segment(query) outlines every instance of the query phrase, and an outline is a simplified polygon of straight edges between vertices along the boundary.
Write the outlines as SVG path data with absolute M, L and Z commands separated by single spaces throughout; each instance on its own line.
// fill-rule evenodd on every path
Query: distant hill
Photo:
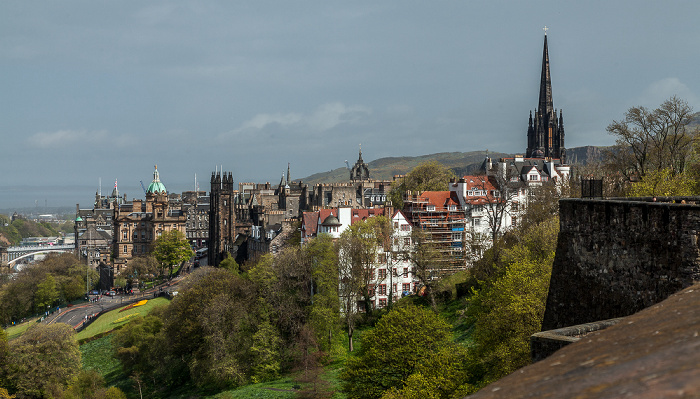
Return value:
M 450 152 L 410 157 L 388 157 L 375 160 L 368 163 L 371 178 L 378 180 L 391 180 L 394 175 L 405 174 L 420 164 L 429 161 L 436 161 L 453 170 L 457 176 L 461 176 L 473 173 L 477 171 L 487 155 L 487 151 L 473 151 L 471 152 Z M 585 165 L 593 161 L 598 161 L 602 159 L 602 151 L 605 147 L 586 146 L 567 149 L 568 163 Z M 317 173 L 301 179 L 304 183 L 311 185 L 321 183 L 332 183 L 347 182 L 349 178 L 349 172 L 347 168 L 338 168 L 332 171 Z M 488 152 L 488 156 L 495 160 L 505 157 L 511 157 L 515 154 Z

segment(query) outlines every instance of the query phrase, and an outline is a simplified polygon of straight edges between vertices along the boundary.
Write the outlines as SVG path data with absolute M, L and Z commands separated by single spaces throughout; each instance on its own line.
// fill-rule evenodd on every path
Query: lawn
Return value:
M 101 315 L 95 321 L 82 331 L 77 334 L 76 338 L 79 342 L 86 339 L 108 332 L 126 323 L 137 314 L 144 315 L 148 314 L 154 307 L 169 303 L 169 300 L 163 297 L 159 297 L 154 299 L 150 299 L 145 305 L 136 307 L 122 312 L 119 312 L 123 307 L 111 311 Z
M 36 324 L 38 318 L 33 318 L 23 323 L 19 324 L 10 327 L 5 330 L 8 336 L 8 340 L 14 339 L 20 336 L 30 327 Z

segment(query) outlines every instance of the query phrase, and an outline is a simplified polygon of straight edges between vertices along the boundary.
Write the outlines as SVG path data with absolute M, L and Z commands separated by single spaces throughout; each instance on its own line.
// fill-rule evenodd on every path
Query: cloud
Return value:
M 129 140 L 126 136 L 112 136 L 105 130 L 94 131 L 82 130 L 59 130 L 52 132 L 41 132 L 31 135 L 27 140 L 30 146 L 38 148 L 45 148 L 66 147 L 78 144 L 85 145 L 101 144 L 121 147 L 128 144 Z
M 238 127 L 229 132 L 219 136 L 220 139 L 233 136 L 237 136 L 242 133 L 252 133 L 263 130 L 273 128 L 281 129 L 287 131 L 291 130 L 296 132 L 315 133 L 322 133 L 344 124 L 357 124 L 372 113 L 371 108 L 359 105 L 347 106 L 339 102 L 334 102 L 321 105 L 310 114 L 292 113 L 276 113 L 272 114 L 268 113 L 258 114 Z
M 645 89 L 642 94 L 637 100 L 637 103 L 650 108 L 656 108 L 666 100 L 675 95 L 676 96 L 687 101 L 690 105 L 696 105 L 700 104 L 699 98 L 693 93 L 691 89 L 677 78 L 673 77 L 670 77 L 654 82 Z

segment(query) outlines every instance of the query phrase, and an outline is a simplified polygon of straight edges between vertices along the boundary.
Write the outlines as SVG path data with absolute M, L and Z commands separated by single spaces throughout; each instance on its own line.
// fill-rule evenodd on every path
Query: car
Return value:
M 114 290 L 109 290 L 111 291 L 107 292 L 107 295 L 113 297 L 117 294 L 116 293 Z

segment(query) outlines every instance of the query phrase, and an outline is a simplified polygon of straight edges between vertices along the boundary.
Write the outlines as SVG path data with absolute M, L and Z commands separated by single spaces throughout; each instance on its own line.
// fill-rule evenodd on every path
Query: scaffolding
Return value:
M 467 268 L 466 246 L 467 230 L 467 219 L 464 211 L 458 205 L 440 205 L 432 203 L 426 198 L 419 195 L 414 195 L 404 199 L 404 212 L 413 225 L 421 229 L 427 236 L 427 242 L 433 245 L 441 254 L 439 261 L 441 265 L 436 269 L 437 277 L 454 273 Z

